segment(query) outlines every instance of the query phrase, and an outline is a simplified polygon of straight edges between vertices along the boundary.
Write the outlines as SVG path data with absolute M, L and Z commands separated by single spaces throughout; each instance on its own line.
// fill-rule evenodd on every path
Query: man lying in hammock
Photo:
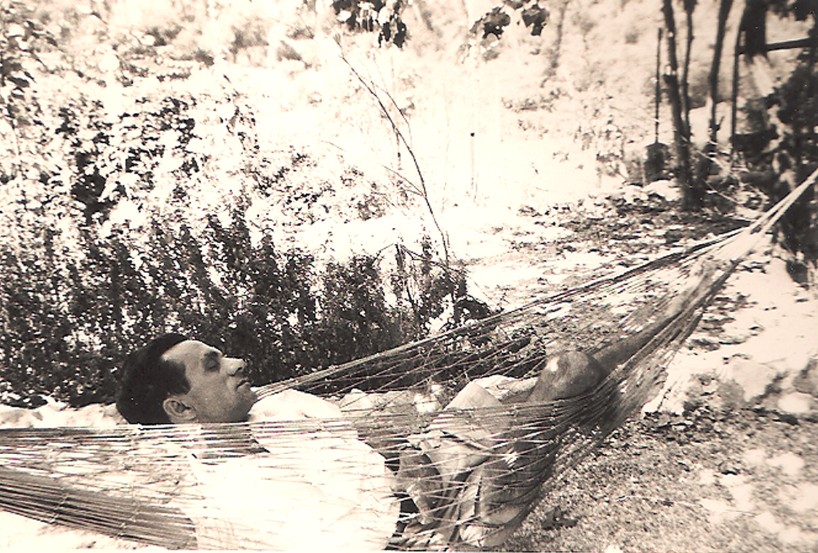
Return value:
M 312 459 L 333 448 L 336 454 L 318 462 L 323 473 L 332 474 L 334 462 L 339 474 L 331 480 L 350 484 L 340 491 L 313 486 L 306 502 L 310 509 L 329 500 L 344 504 L 346 511 L 331 514 L 337 527 L 326 526 L 336 538 L 331 546 L 337 550 L 339 533 L 354 533 L 364 526 L 371 532 L 360 541 L 349 541 L 352 548 L 384 548 L 398 518 L 394 490 L 406 495 L 414 502 L 414 513 L 405 514 L 398 525 L 403 546 L 429 546 L 457 543 L 488 547 L 501 543 L 529 511 L 559 447 L 556 428 L 542 423 L 542 409 L 530 410 L 529 425 L 511 417 L 502 402 L 476 382 L 467 385 L 425 431 L 406 440 L 396 456 L 394 449 L 383 454 L 399 462 L 395 478 L 386 477 L 384 458 L 351 435 L 332 448 L 312 448 Z M 279 405 L 265 408 L 252 390 L 241 360 L 226 357 L 218 349 L 174 333 L 159 337 L 127 358 L 117 407 L 128 422 L 144 424 L 227 423 L 257 420 L 265 412 L 282 420 L 297 417 L 343 418 L 343 413 L 333 403 L 297 392 L 295 411 Z M 681 295 L 651 326 L 592 355 L 578 351 L 567 351 L 551 356 L 525 400 L 515 406 L 537 406 L 581 396 L 599 386 L 614 367 L 640 349 L 681 310 L 696 290 Z M 296 519 L 299 490 L 270 487 L 265 497 L 288 497 L 282 517 L 293 522 L 280 527 L 302 548 L 316 532 L 303 533 Z M 211 498 L 215 504 L 230 503 L 239 489 L 251 494 L 258 485 L 258 473 L 249 466 L 241 467 L 248 471 L 242 487 L 232 483 Z M 272 470 L 277 453 L 281 457 L 281 442 L 265 444 L 263 439 L 247 439 L 246 454 L 270 460 L 265 469 Z M 210 522 L 211 530 L 197 526 L 199 544 L 211 543 L 226 549 L 230 545 L 211 536 L 225 533 L 225 527 Z M 274 539 L 260 543 L 275 549 L 291 549 L 295 544 Z M 349 457 L 366 466 L 362 471 L 350 473 Z M 253 514 L 242 511 L 241 524 L 251 529 Z M 217 487 L 224 473 L 201 477 Z M 480 413 L 469 419 L 458 414 L 475 407 Z M 611 396 L 603 415 L 615 407 L 615 396 Z M 344 460 L 336 453 L 346 450 Z M 308 458 L 301 458 L 297 462 L 307 464 Z

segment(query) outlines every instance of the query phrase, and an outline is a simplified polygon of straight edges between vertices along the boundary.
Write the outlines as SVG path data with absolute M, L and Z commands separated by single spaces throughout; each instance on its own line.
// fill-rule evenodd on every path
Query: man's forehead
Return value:
M 168 349 L 161 357 L 165 361 L 174 361 L 184 363 L 188 361 L 203 359 L 210 356 L 216 356 L 220 354 L 219 350 L 200 341 L 196 340 L 185 340 Z

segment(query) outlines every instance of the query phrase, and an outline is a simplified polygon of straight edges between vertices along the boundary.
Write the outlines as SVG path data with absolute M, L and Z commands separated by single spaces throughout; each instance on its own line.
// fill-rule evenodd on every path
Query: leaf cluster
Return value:
M 400 269 L 386 278 L 380 267 L 381 257 L 362 255 L 321 268 L 310 254 L 297 248 L 279 250 L 268 233 L 254 244 L 242 212 L 236 209 L 229 227 L 221 224 L 217 217 L 208 217 L 203 233 L 196 237 L 186 225 L 174 230 L 155 221 L 139 245 L 119 231 L 102 241 L 89 232 L 82 232 L 84 255 L 74 256 L 57 246 L 50 230 L 40 247 L 21 253 L 0 245 L 0 355 L 2 400 L 19 405 L 36 405 L 44 395 L 76 405 L 114 400 L 117 384 L 117 370 L 127 353 L 161 332 L 180 332 L 245 358 L 254 384 L 265 384 L 365 356 L 426 335 L 433 320 L 445 314 L 455 292 L 465 291 L 465 281 L 435 263 L 430 247 L 409 259 L 405 248 L 397 249 Z M 463 320 L 470 315 L 460 310 L 456 316 Z M 388 295 L 400 298 L 390 303 Z
M 502 35 L 505 27 L 511 24 L 512 19 L 510 14 L 516 13 L 523 25 L 528 29 L 531 36 L 540 36 L 549 19 L 549 12 L 546 7 L 540 5 L 538 1 L 505 0 L 501 5 L 497 5 L 472 24 L 471 34 L 479 35 L 484 39 L 491 35 L 499 39 Z
M 750 180 L 768 196 L 770 203 L 775 203 L 806 178 L 818 167 L 818 135 L 814 132 L 818 125 L 818 76 L 813 51 L 807 50 L 801 54 L 798 64 L 789 76 L 767 99 L 764 108 L 770 125 L 757 131 L 752 142 L 739 143 L 750 170 Z M 805 260 L 813 264 L 818 262 L 818 198 L 813 187 L 791 208 L 781 221 L 779 240 L 789 250 L 803 256 Z
M 332 7 L 339 21 L 351 31 L 356 32 L 377 32 L 379 45 L 388 44 L 393 44 L 399 48 L 403 47 L 408 37 L 408 29 L 401 16 L 406 3 L 402 0 L 387 2 L 380 0 L 363 1 L 357 0 L 332 0 Z

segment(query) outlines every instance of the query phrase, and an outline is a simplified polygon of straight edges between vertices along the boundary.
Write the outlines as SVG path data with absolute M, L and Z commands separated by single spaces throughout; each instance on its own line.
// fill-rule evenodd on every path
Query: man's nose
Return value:
M 226 368 L 227 373 L 232 376 L 244 369 L 245 365 L 244 360 L 236 358 L 224 358 L 223 363 Z

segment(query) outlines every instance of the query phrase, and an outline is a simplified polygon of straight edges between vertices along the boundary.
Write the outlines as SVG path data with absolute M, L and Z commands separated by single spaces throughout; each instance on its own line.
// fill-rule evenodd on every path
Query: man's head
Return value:
M 166 334 L 155 339 L 141 349 L 130 355 L 125 362 L 121 388 L 116 407 L 126 420 L 131 423 L 152 424 L 195 422 L 236 422 L 245 420 L 257 397 L 243 371 L 244 365 L 243 361 L 226 357 L 217 349 L 195 340 L 190 340 L 179 334 Z

